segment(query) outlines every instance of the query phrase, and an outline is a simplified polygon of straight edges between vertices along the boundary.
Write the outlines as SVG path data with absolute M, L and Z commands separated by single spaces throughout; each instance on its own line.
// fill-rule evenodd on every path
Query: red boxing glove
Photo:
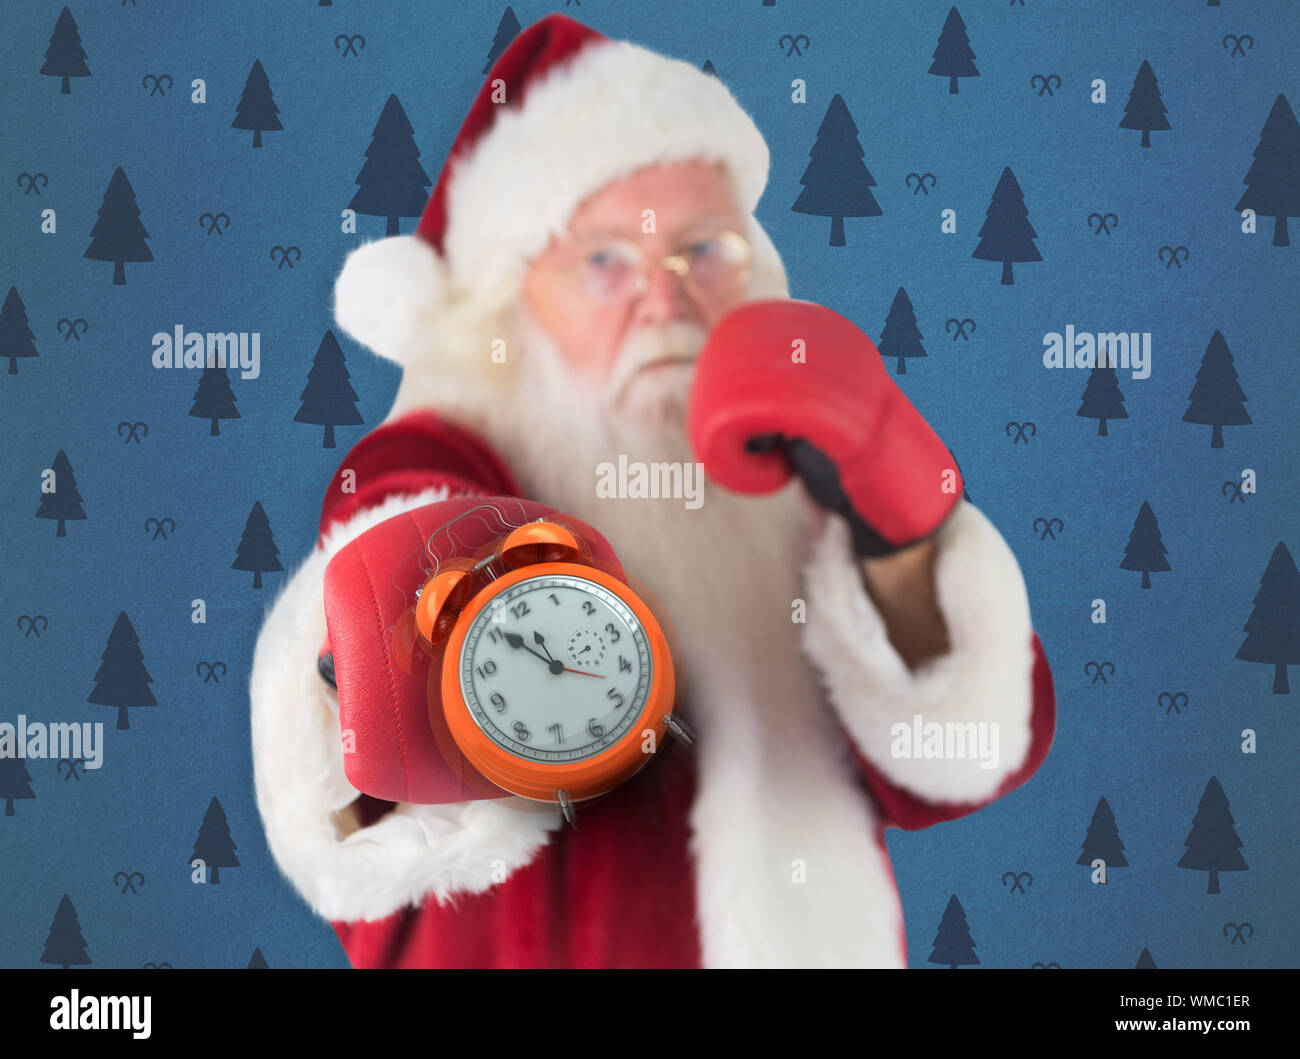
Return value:
M 724 487 L 739 493 L 764 493 L 783 487 L 793 472 L 799 474 L 815 500 L 846 518 L 852 528 L 855 551 L 866 556 L 891 554 L 933 534 L 962 497 L 962 481 L 950 452 L 889 376 L 881 356 L 869 337 L 846 318 L 816 303 L 786 298 L 745 303 L 728 314 L 710 333 L 699 355 L 688 408 L 688 430 L 693 448 L 711 478 Z
M 429 539 L 447 540 L 440 532 L 452 518 L 493 503 L 516 522 L 555 515 L 578 527 L 592 548 L 592 563 L 623 580 L 623 570 L 607 541 L 587 524 L 547 506 L 515 497 L 457 497 L 400 513 L 368 529 L 339 550 L 329 562 L 323 581 L 328 640 L 318 661 L 321 677 L 337 689 L 345 771 L 350 784 L 363 793 L 385 801 L 430 804 L 505 797 L 509 794 L 484 777 L 465 759 L 451 734 L 441 707 L 441 673 L 445 643 L 431 654 L 418 644 L 414 610 L 415 592 L 425 584 L 431 565 Z M 506 532 L 491 517 L 470 515 L 455 525 L 456 556 L 442 555 L 442 559 L 474 555 Z

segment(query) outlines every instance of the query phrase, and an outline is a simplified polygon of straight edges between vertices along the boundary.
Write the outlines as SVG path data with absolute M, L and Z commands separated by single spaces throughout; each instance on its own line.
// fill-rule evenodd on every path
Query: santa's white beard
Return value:
M 756 652 L 789 653 L 792 666 L 798 658 L 797 636 L 800 626 L 791 622 L 791 606 L 800 594 L 798 572 L 818 513 L 795 483 L 762 497 L 728 493 L 697 469 L 684 422 L 694 365 L 670 365 L 637 374 L 635 367 L 666 356 L 695 356 L 705 335 L 697 326 L 680 323 L 642 328 L 629 338 L 609 379 L 594 383 L 573 375 L 541 328 L 521 309 L 515 343 L 517 382 L 478 416 L 478 427 L 511 467 L 527 497 L 583 519 L 603 535 L 678 640 L 680 675 L 728 673 L 743 685 Z M 620 454 L 631 464 L 676 463 L 689 472 L 699 496 L 698 506 L 687 507 L 687 499 L 597 496 L 598 468 L 602 463 L 618 466 Z

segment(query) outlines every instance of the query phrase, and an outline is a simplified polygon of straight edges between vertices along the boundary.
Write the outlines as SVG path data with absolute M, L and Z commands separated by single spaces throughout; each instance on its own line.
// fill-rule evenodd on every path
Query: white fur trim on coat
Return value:
M 890 641 L 884 621 L 867 594 L 853 556 L 847 524 L 840 518 L 828 518 L 807 565 L 808 618 L 803 633 L 806 650 L 822 671 L 832 705 L 862 754 L 892 783 L 930 801 L 979 802 L 991 797 L 1004 779 L 1024 762 L 1031 740 L 1033 646 L 1029 602 L 1019 566 L 1008 545 L 986 516 L 970 503 L 961 500 L 936 534 L 936 594 L 949 634 L 950 652 L 909 669 Z M 912 731 L 916 714 L 922 722 L 994 724 L 997 737 L 997 767 L 984 769 L 977 758 L 895 757 L 890 751 L 897 737 L 890 729 L 898 723 Z
M 506 805 L 516 799 L 486 800 L 444 805 L 401 805 L 368 827 L 344 835 L 334 816 L 359 797 L 345 775 L 336 699 L 316 671 L 316 657 L 326 636 L 322 581 L 328 560 L 349 540 L 394 514 L 447 498 L 446 486 L 413 495 L 395 495 L 333 528 L 291 578 L 269 612 L 256 644 L 250 682 L 252 748 L 257 802 L 271 852 L 283 873 L 315 911 L 331 921 L 378 920 L 407 905 L 419 905 L 430 892 L 441 900 L 454 891 L 477 894 L 494 884 L 493 861 L 499 858 L 507 874 L 527 864 L 563 819 L 558 812 L 533 813 Z

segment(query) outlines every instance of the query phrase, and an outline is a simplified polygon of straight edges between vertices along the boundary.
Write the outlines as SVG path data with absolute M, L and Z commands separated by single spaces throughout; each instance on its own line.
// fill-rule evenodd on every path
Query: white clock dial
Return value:
M 536 762 L 574 762 L 605 751 L 631 729 L 646 706 L 653 672 L 650 648 L 644 628 L 629 606 L 605 586 L 576 575 L 552 574 L 525 579 L 506 588 L 479 612 L 466 634 L 457 666 L 462 694 L 476 725 L 495 742 L 516 755 Z

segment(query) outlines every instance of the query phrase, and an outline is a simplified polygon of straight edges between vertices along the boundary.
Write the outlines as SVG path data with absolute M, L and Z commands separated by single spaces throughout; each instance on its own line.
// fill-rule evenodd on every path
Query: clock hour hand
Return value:
M 516 649 L 524 649 L 547 664 L 553 675 L 562 672 L 564 668 L 562 662 L 543 656 L 525 644 L 522 636 L 516 633 L 505 632 L 504 637 L 509 646 Z M 534 633 L 535 637 L 540 637 L 539 633 Z

